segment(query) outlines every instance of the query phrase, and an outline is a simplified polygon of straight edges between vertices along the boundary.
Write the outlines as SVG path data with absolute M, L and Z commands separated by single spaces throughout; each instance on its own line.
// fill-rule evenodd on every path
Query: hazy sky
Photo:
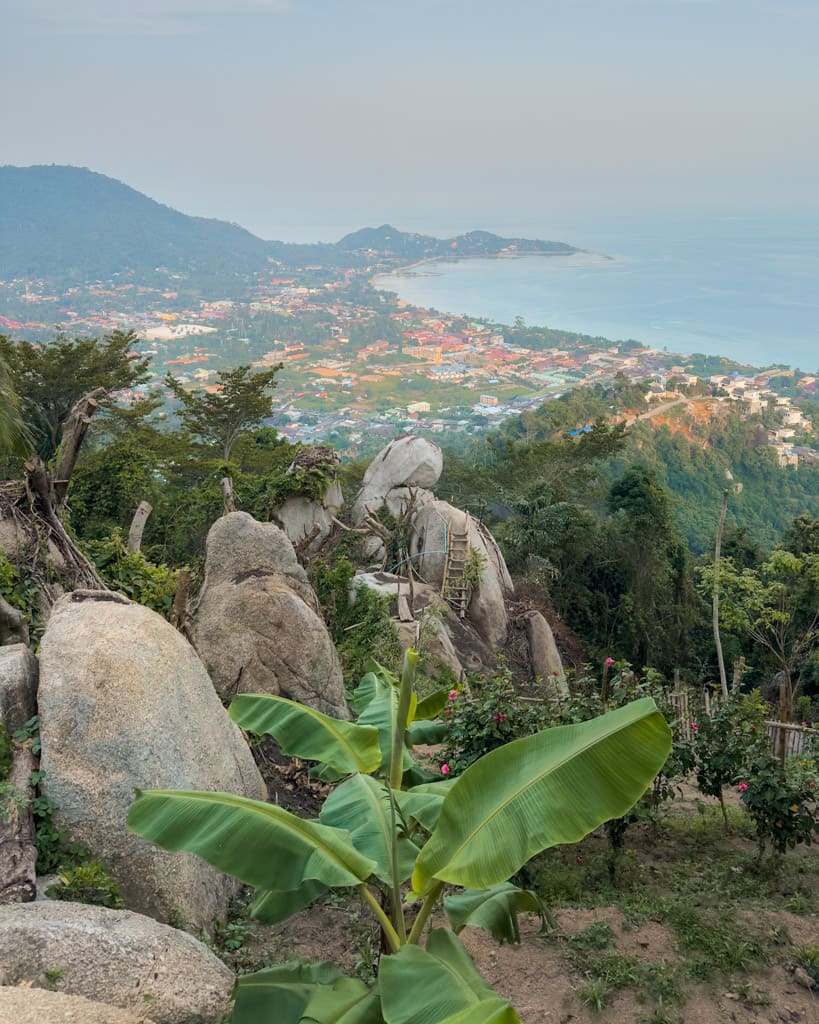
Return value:
M 74 163 L 111 175 L 179 210 L 237 221 L 266 237 L 330 239 L 366 223 L 390 222 L 412 229 L 504 228 L 567 222 L 573 213 L 670 205 L 724 206 L 819 205 L 819 0 L 0 0 L 0 29 L 4 41 L 0 88 L 0 163 Z

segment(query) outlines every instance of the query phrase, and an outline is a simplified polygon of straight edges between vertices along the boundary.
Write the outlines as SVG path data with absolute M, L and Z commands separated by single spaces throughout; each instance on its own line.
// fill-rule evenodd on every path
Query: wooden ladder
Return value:
M 469 597 L 469 589 L 466 576 L 470 551 L 468 527 L 469 519 L 464 520 L 468 526 L 456 526 L 451 517 L 447 526 L 447 550 L 441 590 L 442 597 L 461 618 L 465 618 Z

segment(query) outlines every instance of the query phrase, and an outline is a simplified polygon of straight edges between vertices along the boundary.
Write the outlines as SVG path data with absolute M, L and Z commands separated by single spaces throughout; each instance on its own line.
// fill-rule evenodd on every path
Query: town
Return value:
M 151 288 L 117 280 L 70 287 L 63 292 L 34 280 L 0 281 L 0 330 L 14 337 L 45 341 L 57 330 L 73 336 L 100 335 L 113 329 L 134 330 L 139 353 L 151 355 L 152 377 L 144 389 L 163 388 L 167 372 L 191 387 L 216 388 L 217 371 L 245 363 L 264 368 L 279 366 L 276 415 L 271 422 L 290 441 L 326 440 L 349 455 L 367 455 L 397 433 L 415 430 L 434 434 L 477 433 L 574 388 L 606 384 L 618 377 L 647 384 L 645 418 L 657 417 L 673 426 L 675 411 L 703 417 L 733 403 L 745 416 L 774 411 L 766 443 L 775 450 L 779 465 L 797 467 L 800 461 L 817 460 L 811 420 L 799 407 L 800 399 L 816 396 L 817 377 L 781 367 L 760 371 L 715 357 L 678 355 L 629 340 L 617 342 L 527 325 L 519 318 L 514 325 L 500 325 L 410 306 L 373 282 L 380 266 L 375 252 L 372 265 L 359 270 L 275 266 L 257 276 L 245 295 L 234 298 L 201 298 L 194 304 L 169 273 L 167 287 Z

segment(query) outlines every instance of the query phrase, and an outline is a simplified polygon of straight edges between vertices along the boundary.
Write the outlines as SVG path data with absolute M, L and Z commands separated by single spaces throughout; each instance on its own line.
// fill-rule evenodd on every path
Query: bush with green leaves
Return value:
M 418 701 L 413 685 L 417 653 L 409 651 L 400 681 L 382 670 L 366 675 L 352 697 L 357 722 L 338 721 L 282 697 L 240 695 L 231 703 L 231 718 L 250 732 L 272 734 L 286 753 L 319 763 L 323 776 L 341 780 L 324 802 L 318 821 L 306 821 L 277 806 L 220 793 L 159 791 L 138 794 L 127 819 L 133 831 L 169 850 L 192 852 L 257 889 L 251 911 L 261 921 L 277 922 L 304 908 L 330 888 L 355 887 L 380 924 L 388 955 L 381 957 L 374 985 L 343 976 L 332 964 L 287 963 L 239 978 L 232 1024 L 253 1024 L 257 1021 L 380 1024 L 516 1024 L 517 1013 L 481 977 L 457 934 L 467 923 L 484 927 L 500 940 L 516 941 L 518 911 L 546 912 L 537 896 L 506 881 L 536 854 L 557 844 L 576 842 L 610 817 L 622 815 L 638 800 L 668 756 L 671 732 L 651 699 L 642 699 L 591 721 L 537 733 L 489 752 L 457 778 L 431 781 L 411 756 L 412 743 L 425 741 L 448 697 L 445 690 Z M 426 927 L 440 903 L 452 929 Z M 459 886 L 459 893 L 445 894 L 446 886 Z M 407 915 L 408 902 L 419 909 Z
M 354 567 L 350 559 L 341 556 L 334 566 L 319 561 L 312 570 L 313 582 L 323 614 L 341 662 L 346 686 L 349 691 L 368 670 L 373 659 L 385 663 L 393 663 L 400 658 L 400 643 L 390 615 L 390 600 L 365 586 L 353 587 Z
M 761 858 L 768 842 L 779 854 L 802 843 L 810 844 L 819 831 L 819 818 L 817 818 L 815 781 L 806 775 L 789 775 L 781 761 L 766 753 L 758 753 L 737 785 L 742 803 L 754 820 Z
M 82 863 L 61 868 L 58 875 L 58 882 L 48 887 L 45 895 L 51 899 L 73 902 L 78 902 L 101 906 L 113 909 L 121 909 L 123 905 L 118 886 L 99 862 L 95 860 L 88 860 Z
M 704 714 L 691 726 L 695 733 L 696 776 L 699 789 L 705 795 L 719 799 L 726 828 L 728 823 L 723 793 L 723 789 L 738 782 L 750 763 L 767 750 L 765 719 L 770 710 L 756 689 L 743 696 L 732 696 L 716 708 L 710 716 Z
M 517 693 L 511 672 L 502 667 L 490 678 L 473 675 L 469 677 L 469 691 L 451 689 L 447 705 L 442 711 L 446 731 L 443 750 L 436 756 L 439 763 L 446 766 L 447 773 L 459 775 L 483 755 L 516 739 L 533 734 L 549 723 L 550 713 L 545 705 L 523 701 Z
M 102 541 L 93 541 L 86 544 L 86 549 L 102 578 L 112 589 L 123 593 L 132 600 L 166 616 L 171 610 L 179 572 L 151 562 L 141 552 L 128 552 L 120 531 L 116 529 L 110 537 Z

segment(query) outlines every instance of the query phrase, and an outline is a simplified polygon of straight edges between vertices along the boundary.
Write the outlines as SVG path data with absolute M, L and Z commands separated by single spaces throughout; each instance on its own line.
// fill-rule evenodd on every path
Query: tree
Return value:
M 29 438 L 20 413 L 20 403 L 9 374 L 6 362 L 0 359 L 0 458 L 4 459 L 12 455 L 21 454 Z
M 784 674 L 788 712 L 792 712 L 794 699 L 799 688 L 799 677 L 819 644 L 819 554 L 809 553 L 798 556 L 789 551 L 776 549 L 769 559 L 756 568 L 739 569 L 728 559 L 720 559 L 719 580 L 721 596 L 720 624 L 730 630 L 746 635 L 764 652 L 778 671 Z M 710 592 L 713 585 L 714 566 L 705 566 L 700 571 L 703 590 Z
M 115 330 L 102 340 L 89 338 L 70 339 L 63 335 L 42 346 L 26 342 L 15 342 L 4 336 L 0 336 L 0 357 L 7 363 L 11 380 L 19 397 L 22 417 L 32 435 L 36 453 L 45 463 L 53 457 L 61 441 L 63 425 L 77 403 L 84 396 L 101 388 L 100 405 L 113 406 L 113 393 L 130 389 L 146 380 L 149 360 L 132 353 L 137 340 L 134 332 Z
M 250 366 L 240 366 L 232 370 L 217 373 L 218 392 L 187 391 L 179 380 L 167 373 L 165 383 L 181 404 L 180 417 L 185 428 L 207 445 L 218 447 L 224 460 L 229 461 L 234 444 L 244 431 L 259 424 L 272 413 L 272 390 L 275 386 L 275 376 L 281 368 L 281 364 L 269 370 L 253 373 Z

